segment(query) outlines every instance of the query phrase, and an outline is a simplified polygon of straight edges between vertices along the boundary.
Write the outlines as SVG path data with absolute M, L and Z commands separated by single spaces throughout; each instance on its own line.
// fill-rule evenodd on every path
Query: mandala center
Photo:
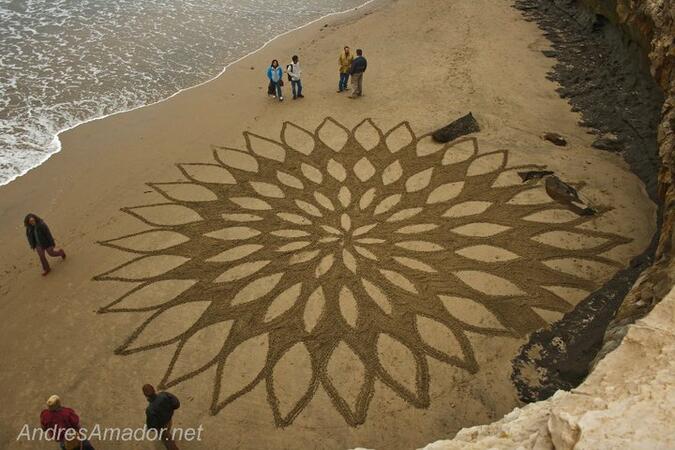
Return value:
M 342 211 L 335 214 L 320 223 L 317 230 L 319 237 L 316 243 L 326 254 L 318 264 L 316 271 L 316 277 L 322 276 L 332 269 L 340 265 L 334 263 L 342 260 L 342 266 L 347 269 L 351 274 L 355 274 L 357 269 L 357 261 L 364 258 L 373 261 L 377 261 L 377 257 L 365 247 L 373 244 L 386 242 L 384 240 L 368 237 L 368 233 L 376 227 L 376 223 L 361 225 L 359 220 L 353 220 L 354 212 Z

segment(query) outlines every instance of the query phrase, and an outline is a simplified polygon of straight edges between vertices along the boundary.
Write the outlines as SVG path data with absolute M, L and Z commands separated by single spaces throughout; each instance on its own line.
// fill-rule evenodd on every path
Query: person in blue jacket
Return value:
M 270 93 L 274 92 L 275 97 L 279 99 L 279 101 L 283 101 L 283 94 L 282 90 L 283 82 L 283 71 L 276 59 L 274 59 L 271 64 L 267 71 L 267 76 L 270 81 L 269 89 Z

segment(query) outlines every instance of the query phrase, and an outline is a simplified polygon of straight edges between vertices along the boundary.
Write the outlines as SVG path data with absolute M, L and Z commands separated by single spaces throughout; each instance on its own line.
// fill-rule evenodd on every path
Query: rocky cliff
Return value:
M 499 421 L 492 424 L 463 429 L 453 439 L 430 444 L 424 450 L 534 449 L 541 450 L 549 449 L 564 450 L 639 449 L 654 450 L 675 448 L 675 434 L 672 426 L 675 407 L 675 391 L 672 387 L 675 383 L 675 335 L 675 288 L 646 317 L 629 326 L 621 345 L 601 361 L 584 383 L 570 391 L 560 391 L 548 400 L 534 403 L 514 410 Z
M 652 196 L 660 205 L 659 232 L 647 266 L 641 272 L 613 316 L 605 334 L 601 349 L 595 358 L 592 372 L 581 385 L 569 391 L 559 391 L 548 400 L 537 402 L 515 410 L 496 423 L 461 430 L 454 439 L 428 445 L 427 450 L 453 449 L 516 448 L 528 449 L 675 448 L 675 434 L 671 425 L 675 420 L 674 360 L 675 354 L 675 264 L 673 260 L 673 237 L 675 226 L 675 83 L 673 78 L 675 55 L 674 1 L 667 0 L 539 0 L 520 9 L 529 10 L 546 3 L 565 12 L 560 6 L 573 7 L 592 18 L 592 27 L 609 23 L 616 32 L 614 36 L 632 55 L 634 64 L 646 66 L 663 94 L 656 140 L 658 165 L 656 177 L 648 173 L 642 175 Z M 639 149 L 624 155 L 630 164 L 632 158 L 640 159 Z M 562 94 L 573 96 L 563 88 Z
M 675 283 L 675 264 L 673 260 L 673 235 L 675 231 L 675 73 L 675 28 L 674 17 L 675 3 L 671 0 L 618 0 L 613 2 L 614 20 L 639 42 L 643 43 L 645 54 L 649 57 L 651 74 L 663 91 L 665 95 L 657 137 L 659 163 L 657 191 L 657 200 L 661 205 L 660 232 L 653 265 L 643 272 L 632 289 L 625 298 L 607 331 L 604 345 L 596 360 L 600 359 L 619 344 L 627 329 L 627 325 L 646 314 L 662 299 Z M 596 0 L 583 0 L 590 7 L 603 12 L 608 6 L 599 4 L 608 3 Z

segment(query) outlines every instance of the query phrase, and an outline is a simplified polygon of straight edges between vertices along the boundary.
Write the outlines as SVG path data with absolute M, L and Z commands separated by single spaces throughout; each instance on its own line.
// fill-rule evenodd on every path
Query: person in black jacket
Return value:
M 26 229 L 26 235 L 30 247 L 38 253 L 42 266 L 43 271 L 42 276 L 47 275 L 51 270 L 44 252 L 53 257 L 60 257 L 65 260 L 67 254 L 61 249 L 55 250 L 55 241 L 46 223 L 41 218 L 32 213 L 27 215 L 24 220 L 24 224 Z
M 363 54 L 362 49 L 357 49 L 356 52 L 357 57 L 353 60 L 350 71 L 352 86 L 352 92 L 349 98 L 355 98 L 363 95 L 362 88 L 363 79 L 363 75 L 367 68 L 367 61 Z
M 146 424 L 148 429 L 153 429 L 158 430 L 161 434 L 161 438 L 167 450 L 179 450 L 173 439 L 172 432 L 172 418 L 175 410 L 180 407 L 180 401 L 171 393 L 164 391 L 156 393 L 155 389 L 151 384 L 146 384 L 142 387 L 142 391 L 149 403 L 146 409 Z

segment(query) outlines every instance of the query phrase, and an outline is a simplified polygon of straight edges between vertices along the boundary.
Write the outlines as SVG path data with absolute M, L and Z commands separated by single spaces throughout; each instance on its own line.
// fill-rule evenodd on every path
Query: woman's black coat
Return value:
M 49 248 L 55 246 L 55 242 L 49 229 L 45 222 L 40 221 L 33 225 L 28 225 L 26 228 L 26 233 L 29 244 L 32 250 L 38 246 L 38 242 L 43 248 Z M 36 241 L 36 233 L 38 236 L 38 241 Z

